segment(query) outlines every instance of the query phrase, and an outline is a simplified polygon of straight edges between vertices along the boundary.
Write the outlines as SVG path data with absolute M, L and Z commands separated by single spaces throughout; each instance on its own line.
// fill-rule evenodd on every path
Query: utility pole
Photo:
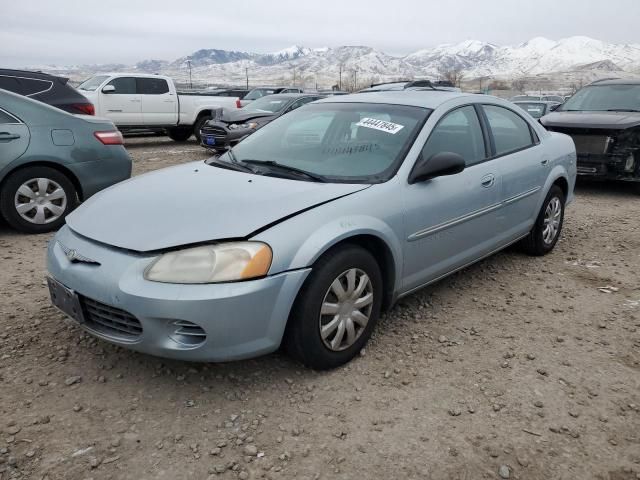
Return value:
M 296 84 L 296 68 L 294 65 L 293 70 L 293 85 L 295 88 Z
M 245 68 L 246 82 L 246 89 L 249 90 L 249 81 L 248 72 L 248 68 Z
M 187 60 L 187 64 L 189 72 L 189 84 L 191 90 L 192 88 L 192 76 L 191 59 Z
M 343 65 L 341 62 L 339 65 L 339 89 L 341 92 L 342 88 L 342 73 Z

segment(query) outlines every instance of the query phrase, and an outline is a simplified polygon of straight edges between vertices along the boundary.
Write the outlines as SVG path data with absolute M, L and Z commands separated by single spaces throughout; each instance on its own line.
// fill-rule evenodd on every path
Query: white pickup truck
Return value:
M 186 141 L 193 133 L 200 140 L 199 133 L 203 124 L 214 116 L 216 111 L 220 109 L 226 110 L 240 108 L 239 98 L 247 92 L 239 89 L 228 89 L 221 92 L 201 93 L 178 93 L 172 79 L 166 76 L 131 73 L 98 74 L 79 85 L 78 90 L 94 104 L 96 115 L 111 119 L 121 131 L 148 129 L 160 130 L 165 129 L 169 137 L 176 141 Z

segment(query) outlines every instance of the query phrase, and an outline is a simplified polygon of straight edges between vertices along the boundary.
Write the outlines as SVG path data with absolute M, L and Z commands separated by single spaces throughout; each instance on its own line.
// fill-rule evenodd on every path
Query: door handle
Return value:
M 541 165 L 543 166 L 547 166 L 549 163 L 549 159 L 544 159 L 541 161 Z
M 482 187 L 487 188 L 488 188 L 494 185 L 495 181 L 495 176 L 492 174 L 488 174 L 483 177 L 482 176 L 481 183 Z
M 15 140 L 20 138 L 20 135 L 14 134 L 9 133 L 11 132 L 0 132 L 0 141 L 10 141 Z

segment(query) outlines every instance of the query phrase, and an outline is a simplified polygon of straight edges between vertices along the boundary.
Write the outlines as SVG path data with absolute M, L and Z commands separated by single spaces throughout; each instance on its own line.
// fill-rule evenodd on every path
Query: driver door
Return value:
M 491 252 L 497 245 L 495 230 L 497 223 L 501 189 L 501 176 L 494 162 L 488 160 L 490 148 L 473 104 L 456 108 L 445 115 L 435 127 L 423 148 L 421 155 L 427 159 L 440 152 L 452 152 L 460 154 L 465 160 L 465 170 L 457 174 L 440 177 L 406 186 L 404 194 L 405 228 L 405 254 L 403 291 L 409 291 L 443 276 Z

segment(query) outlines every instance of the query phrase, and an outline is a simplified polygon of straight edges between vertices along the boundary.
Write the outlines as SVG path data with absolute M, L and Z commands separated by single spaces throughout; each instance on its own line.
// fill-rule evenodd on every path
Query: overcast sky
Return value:
M 24 66 L 42 64 L 69 65 L 79 63 L 133 63 L 145 59 L 173 60 L 202 48 L 214 48 L 261 52 L 275 51 L 295 44 L 311 47 L 347 45 L 368 45 L 392 54 L 403 54 L 440 44 L 475 39 L 501 44 L 517 44 L 536 36 L 544 36 L 555 40 L 574 35 L 584 35 L 614 43 L 640 43 L 640 0 L 438 0 L 320 0 L 315 2 L 307 0 L 153 0 L 0 0 L 4 5 L 0 14 L 0 66 Z

